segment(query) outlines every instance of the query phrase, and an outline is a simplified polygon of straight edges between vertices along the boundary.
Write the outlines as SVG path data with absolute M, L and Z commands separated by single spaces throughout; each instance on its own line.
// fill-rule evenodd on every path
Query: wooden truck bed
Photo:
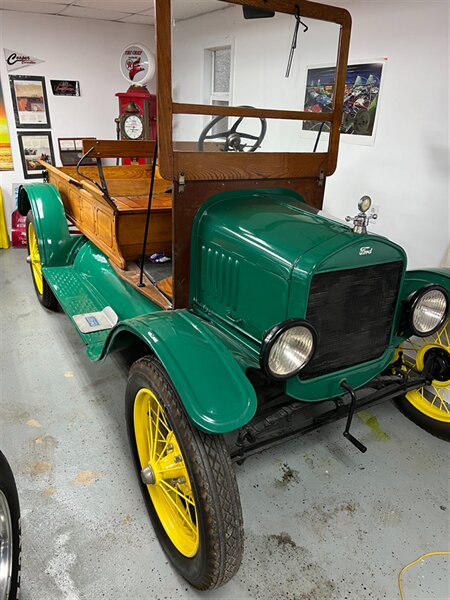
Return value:
M 67 217 L 77 228 L 84 235 L 109 257 L 111 265 L 121 277 L 142 293 L 149 297 L 163 308 L 171 308 L 172 276 L 158 283 L 150 277 L 144 276 L 145 287 L 139 287 L 139 270 L 136 263 L 141 257 L 144 238 L 152 165 L 106 166 L 100 165 L 106 183 L 107 193 L 102 192 L 99 167 L 89 165 L 77 167 L 55 167 L 40 160 L 47 171 L 49 182 L 57 188 L 61 196 Z M 149 229 L 146 242 L 146 256 L 162 252 L 168 257 L 172 257 L 172 197 L 171 182 L 163 179 L 156 166 Z M 154 142 L 127 142 L 89 139 L 83 141 L 83 150 L 90 149 L 91 155 L 99 161 L 103 158 L 134 157 L 149 157 L 153 156 Z
M 110 200 L 93 184 L 76 173 L 75 167 L 54 167 L 45 163 L 49 181 L 59 190 L 68 219 L 121 269 L 126 269 L 127 262 L 137 260 L 142 251 L 151 172 L 151 166 L 112 166 L 103 168 L 110 196 Z M 147 236 L 146 255 L 161 251 L 171 257 L 172 249 L 171 196 L 170 183 L 163 179 L 156 172 L 149 231 Z M 80 171 L 89 178 L 99 181 L 97 168 L 93 166 L 83 166 Z

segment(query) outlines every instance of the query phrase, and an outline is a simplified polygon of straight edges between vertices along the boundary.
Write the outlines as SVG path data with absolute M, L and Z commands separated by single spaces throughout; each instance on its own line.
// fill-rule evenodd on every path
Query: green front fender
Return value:
M 228 347 L 214 333 L 211 327 L 203 320 L 186 310 L 159 312 L 123 321 L 110 333 L 99 359 L 111 352 L 129 345 L 132 337 L 137 337 L 144 341 L 160 360 L 172 381 L 192 422 L 200 429 L 209 433 L 224 433 L 232 431 L 246 424 L 255 414 L 257 403 L 255 391 Z
M 57 188 L 51 184 L 39 183 L 21 185 L 19 192 L 18 208 L 21 215 L 26 216 L 30 208 L 33 213 L 39 249 L 42 265 L 46 267 L 55 267 L 64 266 L 72 262 L 72 251 L 79 242 L 82 236 L 70 236 L 63 204 Z
M 450 268 L 433 268 L 431 269 L 427 269 L 407 271 L 406 274 L 402 291 L 402 299 L 406 299 L 410 294 L 422 287 L 429 284 L 438 284 L 445 288 L 450 295 Z

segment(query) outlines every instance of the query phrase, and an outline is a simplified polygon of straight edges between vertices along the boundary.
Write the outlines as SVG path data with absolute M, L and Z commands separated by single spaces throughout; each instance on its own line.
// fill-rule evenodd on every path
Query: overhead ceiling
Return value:
M 153 0 L 0 0 L 0 9 L 41 14 L 104 20 L 133 24 L 154 25 L 154 15 Z M 183 20 L 217 10 L 227 8 L 227 4 L 218 0 L 173 0 L 173 12 L 175 20 Z

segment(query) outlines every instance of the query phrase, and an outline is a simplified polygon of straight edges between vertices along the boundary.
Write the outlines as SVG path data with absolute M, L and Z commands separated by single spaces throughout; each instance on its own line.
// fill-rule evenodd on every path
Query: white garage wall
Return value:
M 3 55 L 3 47 L 31 55 L 46 62 L 12 72 L 11 74 L 45 76 L 51 123 L 52 136 L 56 162 L 60 164 L 57 137 L 94 137 L 113 140 L 116 135 L 114 119 L 118 116 L 118 100 L 114 93 L 127 91 L 128 84 L 119 71 L 119 58 L 124 47 L 130 43 L 140 42 L 153 49 L 154 43 L 154 27 L 105 21 L 41 15 L 0 10 L 0 24 L 1 42 L 0 72 L 14 158 L 15 172 L 0 172 L 0 184 L 3 191 L 7 223 L 10 229 L 12 183 L 24 182 L 16 131 L 29 131 L 24 129 L 16 130 L 8 76 Z M 53 97 L 49 79 L 80 80 L 81 97 Z M 154 91 L 154 81 L 149 84 L 150 91 Z
M 379 220 L 372 230 L 386 236 L 403 245 L 408 254 L 410 268 L 442 265 L 445 259 L 449 242 L 448 174 L 449 168 L 448 139 L 448 5 L 446 1 L 429 1 L 353 2 L 342 3 L 350 10 L 353 20 L 353 29 L 350 60 L 387 58 L 376 139 L 373 147 L 342 143 L 337 171 L 327 182 L 324 209 L 337 216 L 354 215 L 359 197 L 368 193 L 380 208 Z M 275 86 L 273 75 L 285 69 L 293 25 L 277 18 L 252 22 L 252 31 L 249 38 L 248 23 L 243 22 L 240 8 L 232 8 L 179 23 L 175 26 L 175 64 L 174 81 L 177 98 L 186 101 L 199 101 L 205 86 L 203 62 L 204 49 L 231 42 L 240 60 L 245 51 L 245 64 L 237 60 L 233 85 L 233 102 L 284 108 L 300 108 L 304 92 L 306 66 L 327 63 L 334 54 L 334 40 L 323 36 L 323 27 L 313 27 L 308 33 L 308 46 L 301 33 L 290 82 Z M 280 45 L 276 46 L 266 43 L 257 56 L 251 38 L 258 28 L 263 40 L 267 40 L 267 30 L 275 26 L 279 28 Z M 190 117 L 189 127 L 178 127 L 178 136 L 192 139 L 201 129 L 204 119 Z M 291 139 L 292 149 L 299 149 L 298 129 L 292 127 L 283 134 Z M 272 140 L 269 131 L 263 147 L 268 150 Z M 253 77 L 251 91 L 248 85 L 248 73 Z
M 345 4 L 354 18 L 350 59 L 388 58 L 376 138 L 374 146 L 363 146 L 341 143 L 338 171 L 326 182 L 325 209 L 339 217 L 355 213 L 357 198 L 368 192 L 380 208 L 380 219 L 372 230 L 389 237 L 404 246 L 408 253 L 410 267 L 437 266 L 444 262 L 449 242 L 448 174 L 449 168 L 448 76 L 449 70 L 448 43 L 448 5 L 446 1 L 419 1 L 363 2 L 350 0 Z M 0 28 L 3 46 L 36 56 L 47 62 L 15 72 L 19 74 L 45 75 L 52 123 L 52 132 L 55 151 L 58 137 L 77 136 L 114 137 L 118 103 L 113 93 L 126 90 L 127 86 L 118 69 L 118 57 L 125 44 L 136 41 L 153 46 L 153 27 L 0 11 Z M 300 108 L 303 95 L 306 65 L 328 63 L 334 51 L 333 42 L 326 43 L 320 28 L 308 33 L 310 45 L 303 44 L 301 34 L 290 81 L 282 88 L 273 85 L 273 74 L 285 68 L 292 32 L 292 23 L 280 24 L 280 38 L 284 42 L 276 47 L 267 46 L 255 56 L 255 47 L 239 34 L 240 8 L 233 8 L 176 23 L 176 39 L 180 41 L 174 77 L 178 95 L 181 91 L 182 72 L 187 73 L 190 92 L 204 91 L 203 49 L 231 41 L 246 50 L 247 64 L 241 64 L 233 83 L 235 103 L 240 103 L 248 97 L 247 72 L 253 73 L 252 97 L 270 105 Z M 11 183 L 23 181 L 6 68 L 2 58 L 0 70 L 13 150 L 16 172 L 1 172 L 0 177 L 9 221 Z M 79 79 L 82 94 L 80 98 L 53 97 L 50 88 L 49 79 Z M 284 141 L 294 149 L 307 142 L 298 139 L 296 127 L 285 135 Z M 261 27 L 262 36 L 274 21 L 269 19 L 252 23 L 252 28 Z M 204 121 L 196 123 L 193 118 L 192 134 L 199 132 Z M 230 39 L 223 32 L 229 22 L 234 23 Z
M 365 193 L 372 195 L 375 203 L 380 205 L 380 220 L 374 230 L 400 243 L 407 251 L 410 267 L 440 266 L 445 261 L 450 240 L 449 211 L 449 92 L 448 88 L 449 52 L 448 3 L 428 1 L 398 2 L 351 2 L 347 6 L 353 16 L 353 31 L 351 47 L 351 58 L 387 56 L 388 60 L 376 140 L 374 147 L 367 147 L 342 144 L 337 172 L 327 183 L 325 208 L 339 214 L 354 214 L 354 201 Z

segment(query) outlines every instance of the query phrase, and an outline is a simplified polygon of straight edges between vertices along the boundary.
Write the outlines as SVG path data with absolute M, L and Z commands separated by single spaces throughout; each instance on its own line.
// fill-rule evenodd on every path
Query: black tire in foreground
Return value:
M 46 308 L 50 310 L 57 310 L 58 304 L 57 300 L 47 282 L 42 274 L 42 267 L 38 244 L 38 239 L 35 226 L 34 217 L 31 210 L 27 213 L 26 222 L 27 246 L 32 278 L 37 297 L 40 303 Z
M 4 455 L 0 451 L 0 600 L 17 600 L 19 597 L 21 552 L 20 509 L 17 491 L 12 471 Z
M 242 512 L 237 484 L 229 453 L 222 435 L 210 435 L 196 429 L 187 417 L 181 401 L 168 375 L 159 361 L 154 357 L 147 356 L 135 362 L 131 367 L 126 394 L 126 417 L 130 442 L 143 496 L 156 534 L 167 556 L 179 573 L 193 586 L 201 590 L 214 589 L 228 582 L 239 569 L 243 553 L 243 535 Z

